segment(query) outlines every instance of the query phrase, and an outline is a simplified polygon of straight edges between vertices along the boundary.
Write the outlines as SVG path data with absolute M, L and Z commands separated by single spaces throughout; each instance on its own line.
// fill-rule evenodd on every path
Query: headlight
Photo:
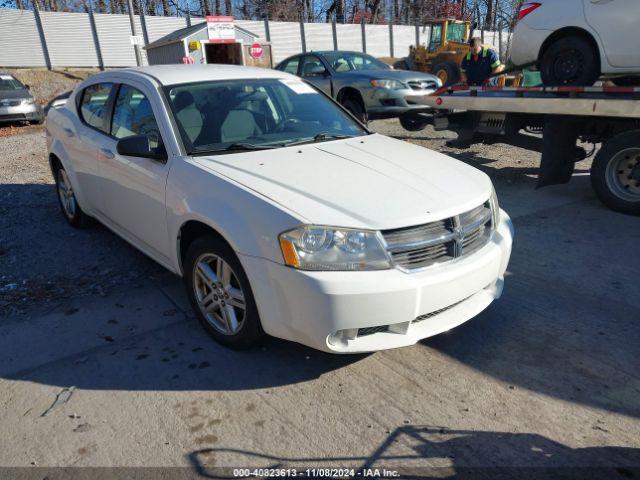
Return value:
M 380 241 L 378 232 L 319 226 L 302 226 L 283 233 L 279 237 L 283 257 L 286 265 L 304 270 L 325 271 L 343 271 L 376 270 L 391 268 L 388 256 Z
M 35 104 L 35 100 L 32 98 L 25 98 L 27 99 L 22 99 L 22 104 L 25 105 L 33 105 Z
M 407 89 L 408 87 L 400 81 L 394 80 L 381 80 L 375 79 L 370 81 L 372 86 L 381 88 L 398 90 L 401 89 Z
M 492 219 L 494 228 L 497 228 L 500 220 L 500 210 L 497 195 L 493 186 L 492 187 L 492 192 L 490 202 L 492 213 Z

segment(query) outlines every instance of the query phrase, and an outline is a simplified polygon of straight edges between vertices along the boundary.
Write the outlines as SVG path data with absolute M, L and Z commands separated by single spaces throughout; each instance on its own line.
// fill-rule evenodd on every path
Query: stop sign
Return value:
M 249 51 L 251 56 L 255 58 L 259 58 L 262 57 L 263 53 L 263 48 L 261 44 L 257 42 L 254 42 L 251 46 Z

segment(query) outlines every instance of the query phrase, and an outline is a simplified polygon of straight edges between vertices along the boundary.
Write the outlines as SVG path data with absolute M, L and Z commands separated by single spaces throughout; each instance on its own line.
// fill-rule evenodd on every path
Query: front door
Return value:
M 638 21 L 640 17 L 640 1 L 636 0 L 584 0 L 586 20 L 597 33 L 603 46 L 609 64 L 617 68 L 640 67 L 640 51 L 637 46 L 637 42 L 633 41 L 637 36 Z
M 165 195 L 166 182 L 169 169 L 167 162 L 151 159 L 126 156 L 117 153 L 117 140 L 135 135 L 148 135 L 153 146 L 157 146 L 162 138 L 151 103 L 147 95 L 142 92 L 143 88 L 121 83 L 115 99 L 109 137 L 104 140 L 98 151 L 98 162 L 102 185 L 104 213 L 115 226 L 123 230 L 136 241 L 145 245 L 157 255 L 169 259 L 170 251 L 166 216 Z
M 299 75 L 307 81 L 311 83 L 321 90 L 325 92 L 328 96 L 332 96 L 332 86 L 330 74 L 318 56 L 314 55 L 305 55 L 301 60 L 299 67 Z

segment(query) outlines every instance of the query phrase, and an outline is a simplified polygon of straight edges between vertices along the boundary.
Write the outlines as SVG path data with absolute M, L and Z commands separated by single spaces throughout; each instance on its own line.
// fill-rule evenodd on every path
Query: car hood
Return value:
M 413 80 L 422 81 L 438 81 L 438 79 L 435 75 L 427 73 L 403 70 L 357 70 L 355 71 L 343 72 L 338 75 L 358 77 L 363 77 L 371 79 L 387 79 L 405 82 Z
M 492 185 L 486 174 L 461 162 L 434 151 L 377 134 L 368 136 L 278 149 L 193 158 L 198 164 L 245 186 L 277 203 L 306 223 L 369 229 L 387 229 L 420 224 L 448 217 L 477 207 L 490 197 Z
M 33 97 L 28 90 L 24 89 L 17 90 L 0 90 L 0 100 L 5 99 L 31 98 Z

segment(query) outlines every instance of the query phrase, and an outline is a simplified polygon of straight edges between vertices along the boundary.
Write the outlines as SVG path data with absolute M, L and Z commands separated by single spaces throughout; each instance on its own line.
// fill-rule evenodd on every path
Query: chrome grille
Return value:
M 438 87 L 437 82 L 433 81 L 426 80 L 414 80 L 406 82 L 412 90 L 437 90 Z
M 493 230 L 491 205 L 488 200 L 482 205 L 456 216 L 422 225 L 384 231 L 382 233 L 387 248 L 396 266 L 409 271 L 423 268 L 448 261 L 467 255 L 479 249 L 487 243 Z

